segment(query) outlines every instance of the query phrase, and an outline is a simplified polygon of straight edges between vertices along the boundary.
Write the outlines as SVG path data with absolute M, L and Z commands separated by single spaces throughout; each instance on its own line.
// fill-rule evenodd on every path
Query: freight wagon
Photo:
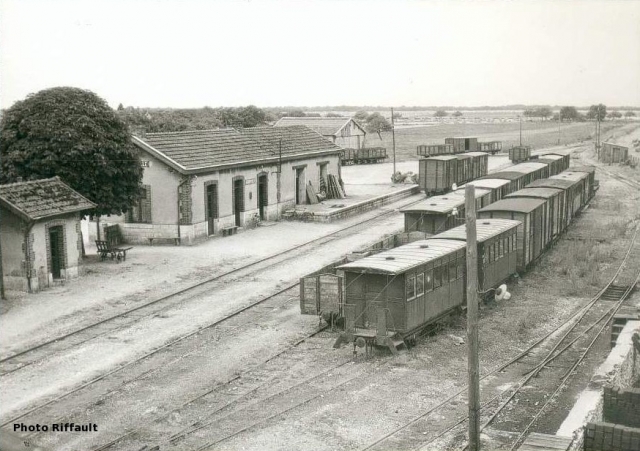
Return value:
M 500 141 L 490 141 L 488 142 L 478 142 L 478 151 L 485 152 L 487 152 L 493 155 L 502 151 L 502 142 Z
M 482 178 L 466 183 L 475 186 L 476 188 L 485 189 L 490 191 L 490 203 L 496 202 L 512 192 L 511 189 L 511 181 L 509 180 L 494 178 Z M 459 188 L 459 191 L 465 192 L 464 191 L 465 184 Z
M 449 144 L 431 144 L 427 145 L 417 145 L 417 155 L 419 156 L 428 157 L 442 155 L 451 155 L 455 153 L 453 145 Z
M 378 147 L 370 147 L 372 148 L 349 149 L 343 149 L 341 152 L 341 161 L 342 165 L 348 165 L 368 163 L 375 163 L 384 162 L 388 157 L 386 150 L 386 148 Z
M 545 155 L 540 155 L 537 162 L 547 164 L 549 167 L 549 176 L 558 174 L 566 169 L 564 166 L 564 156 L 547 154 Z
M 481 152 L 469 152 L 469 153 L 453 155 L 442 155 L 419 159 L 419 187 L 428 195 L 439 194 L 449 192 L 454 184 L 459 185 L 472 180 L 487 173 L 488 167 L 488 154 Z
M 453 145 L 455 153 L 459 153 L 470 152 L 478 151 L 478 139 L 474 137 L 452 137 L 450 138 L 445 138 L 445 144 L 449 144 Z
M 509 158 L 513 163 L 517 163 L 526 161 L 531 158 L 531 146 L 516 146 L 509 149 Z
M 547 228 L 547 234 L 545 241 L 549 243 L 559 236 L 563 232 L 566 225 L 564 216 L 565 212 L 563 189 L 554 188 L 528 187 L 508 195 L 506 199 L 515 198 L 525 198 L 544 199 L 546 203 L 545 209 L 549 224 Z

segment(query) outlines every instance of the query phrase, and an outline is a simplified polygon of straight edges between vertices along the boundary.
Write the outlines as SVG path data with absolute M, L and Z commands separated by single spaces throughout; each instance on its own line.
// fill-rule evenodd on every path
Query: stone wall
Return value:
M 611 423 L 600 422 L 596 423 L 588 423 L 585 430 L 584 439 L 584 451 L 636 451 L 640 450 L 640 429 L 620 425 Z
M 603 415 L 603 421 L 610 423 L 614 423 L 635 428 L 640 428 L 640 388 L 619 389 L 608 387 L 604 387 Z

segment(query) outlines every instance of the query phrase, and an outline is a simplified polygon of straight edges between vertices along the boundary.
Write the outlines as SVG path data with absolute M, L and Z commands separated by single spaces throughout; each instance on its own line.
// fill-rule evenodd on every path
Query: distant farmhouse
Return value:
M 365 145 L 366 130 L 352 118 L 311 117 L 283 117 L 274 125 L 278 127 L 296 125 L 304 125 L 314 130 L 335 144 L 343 148 L 361 149 Z
M 78 267 L 82 254 L 82 239 L 80 231 L 81 212 L 94 208 L 96 205 L 63 183 L 58 177 L 54 178 L 0 185 L 0 237 L 1 241 L 3 278 L 6 288 L 23 291 L 35 292 L 55 284 L 60 281 L 78 276 Z
M 339 155 L 341 149 L 308 127 L 299 125 L 288 127 L 263 127 L 239 130 L 229 129 L 159 133 L 151 133 L 133 138 L 144 168 L 142 197 L 136 206 L 124 216 L 115 219 L 126 242 L 149 244 L 163 240 L 169 240 L 178 244 L 191 244 L 212 235 L 231 233 L 254 218 L 274 221 L 285 210 L 307 202 L 306 195 L 307 184 L 311 183 L 316 191 L 320 191 L 320 177 L 326 179 L 329 174 L 340 177 Z M 114 217 L 104 218 L 107 223 L 114 223 Z

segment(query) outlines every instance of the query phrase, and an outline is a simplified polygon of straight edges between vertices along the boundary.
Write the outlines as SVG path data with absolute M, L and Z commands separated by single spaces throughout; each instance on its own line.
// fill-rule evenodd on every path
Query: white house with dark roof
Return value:
M 309 128 L 301 125 L 289 127 L 266 127 L 238 130 L 232 128 L 211 130 L 161 133 L 151 133 L 133 138 L 143 164 L 143 196 L 137 206 L 124 216 L 116 219 L 125 242 L 149 244 L 165 241 L 187 244 L 243 226 L 255 217 L 265 220 L 276 220 L 283 210 L 307 203 L 306 188 L 310 182 L 316 192 L 320 191 L 320 178 L 331 174 L 340 177 L 339 148 Z M 104 218 L 104 224 L 114 223 L 114 218 Z
M 343 148 L 359 149 L 365 146 L 366 132 L 362 126 L 352 118 L 348 118 L 340 117 L 336 118 L 328 117 L 283 117 L 273 126 L 277 127 L 297 125 L 304 125 L 317 132 L 335 144 Z
M 82 212 L 94 208 L 95 204 L 84 197 L 62 182 L 58 177 L 0 185 L 0 235 L 2 251 L 2 259 L 3 281 L 7 289 L 35 292 L 63 280 L 78 277 L 78 268 L 82 254 L 82 240 L 80 230 L 80 221 Z

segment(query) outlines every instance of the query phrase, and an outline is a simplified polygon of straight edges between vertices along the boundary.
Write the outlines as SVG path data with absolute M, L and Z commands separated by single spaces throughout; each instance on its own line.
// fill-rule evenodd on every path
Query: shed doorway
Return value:
M 237 179 L 233 181 L 233 207 L 235 219 L 235 225 L 240 228 L 241 225 L 241 212 L 244 211 L 244 179 Z
M 266 174 L 258 175 L 258 205 L 260 220 L 266 220 L 266 208 L 268 204 L 268 180 Z
M 296 179 L 295 183 L 296 195 L 296 205 L 304 204 L 306 195 L 306 189 L 304 173 L 304 168 L 296 168 Z
M 64 244 L 62 235 L 63 231 L 62 226 L 49 227 L 50 260 L 51 262 L 51 271 L 53 279 L 62 279 L 61 271 L 63 267 L 64 257 Z
M 218 195 L 217 184 L 211 184 L 206 187 L 206 206 L 208 229 L 208 235 L 215 235 L 215 220 L 218 216 Z

